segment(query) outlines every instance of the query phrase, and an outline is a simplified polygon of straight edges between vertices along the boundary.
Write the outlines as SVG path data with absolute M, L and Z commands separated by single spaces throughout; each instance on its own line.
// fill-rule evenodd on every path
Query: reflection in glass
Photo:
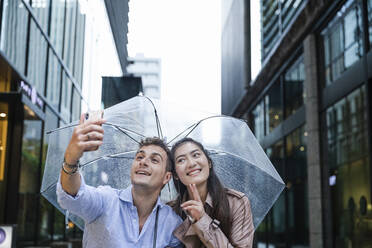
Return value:
M 265 107 L 266 129 L 266 134 L 270 133 L 270 132 L 282 122 L 283 118 L 283 112 L 282 93 L 282 89 L 280 81 L 276 81 L 270 89 L 265 97 Z
M 80 118 L 81 108 L 81 99 L 80 95 L 76 89 L 74 89 L 73 93 L 73 97 L 72 114 L 72 121 L 81 119 Z
M 21 73 L 25 73 L 26 49 L 27 37 L 27 33 L 28 13 L 24 5 L 21 0 L 4 0 L 3 5 L 2 21 L 1 34 L 0 49 L 7 57 L 17 69 Z
M 252 112 L 253 126 L 253 132 L 255 135 L 255 136 L 259 141 L 262 140 L 265 134 L 264 133 L 265 129 L 264 128 L 264 103 L 262 100 L 255 108 Z
M 47 77 L 47 98 L 52 106 L 58 109 L 60 93 L 61 73 L 61 66 L 57 58 L 51 50 L 50 48 L 49 50 L 49 55 Z
M 50 30 L 50 34 L 49 34 L 51 41 L 55 48 L 58 55 L 62 57 L 63 42 L 63 38 L 65 11 L 65 0 L 54 0 L 52 3 Z
M 34 85 L 38 92 L 43 95 L 44 94 L 45 80 L 45 72 L 47 52 L 48 46 L 46 41 L 44 37 L 41 33 L 32 19 L 31 19 L 29 43 L 28 69 L 27 73 L 27 77 L 31 84 Z
M 285 247 L 286 243 L 286 232 L 285 221 L 286 217 L 285 202 L 285 190 L 283 192 L 273 206 L 266 217 L 268 225 L 267 231 L 268 243 L 277 247 Z M 266 150 L 267 154 L 279 174 L 285 182 L 284 152 L 283 142 L 279 141 L 271 147 Z
M 363 49 L 362 44 L 362 17 L 361 8 L 356 0 L 348 0 L 341 9 L 329 23 L 327 27 L 321 33 L 323 40 L 324 53 L 325 71 L 326 86 L 330 85 L 332 81 L 337 80 L 344 71 L 361 58 Z
M 332 180 L 330 184 L 332 211 L 334 245 L 339 247 L 351 245 L 354 247 L 366 247 L 372 243 L 372 239 L 370 233 L 372 233 L 372 225 L 368 224 L 372 218 L 372 210 L 368 209 L 365 213 L 362 213 L 363 207 L 358 203 L 364 198 L 370 203 L 371 189 L 368 147 L 367 141 L 366 100 L 366 91 L 364 86 L 351 93 L 343 99 L 327 109 L 326 114 L 327 134 L 328 146 L 327 146 L 329 170 L 329 175 Z
M 85 24 L 85 16 L 82 12 L 81 2 L 79 0 L 78 3 L 77 19 L 76 30 L 76 44 L 74 56 L 74 67 L 73 74 L 76 80 L 80 87 L 82 86 L 83 67 L 84 49 Z
M 6 172 L 5 163 L 7 147 L 8 124 L 8 103 L 2 102 L 0 102 L 0 223 L 4 223 L 4 218 L 3 220 L 5 204 L 6 182 Z
M 67 44 L 64 46 L 63 53 L 63 59 L 66 65 L 71 73 L 73 70 L 74 55 L 75 43 L 75 37 L 76 33 L 75 29 L 76 23 L 76 14 L 77 0 L 67 0 L 66 3 L 65 25 L 64 40 L 64 44 Z
M 368 0 L 367 2 L 368 10 L 368 21 L 369 37 L 369 41 L 372 46 L 372 0 Z
M 32 0 L 31 3 L 32 12 L 33 12 L 36 17 L 37 20 L 44 32 L 47 34 L 48 28 L 49 9 L 50 7 L 50 0 Z
M 304 99 L 304 85 L 305 75 L 303 57 L 302 57 L 293 64 L 288 70 L 285 74 L 284 77 L 285 102 L 285 117 L 287 117 L 294 113 L 295 111 L 303 105 Z
M 40 214 L 38 224 L 39 222 L 39 229 L 38 233 L 39 237 L 38 239 L 41 244 L 45 243 L 46 244 L 51 240 L 53 216 L 55 209 L 44 197 L 40 197 Z M 47 132 L 58 127 L 58 117 L 46 106 L 45 115 L 44 134 L 43 139 L 43 143 L 42 152 L 43 150 L 42 158 L 41 175 L 43 175 L 47 152 L 49 135 L 48 137 Z
M 22 149 L 21 167 L 20 171 L 19 188 L 18 220 L 17 233 L 18 240 L 25 244 L 29 241 L 34 240 L 36 219 L 37 207 L 38 195 L 40 184 L 39 179 L 40 167 L 40 151 L 42 127 L 42 121 L 37 118 L 34 112 L 25 105 L 25 117 L 23 130 Z
M 293 247 L 302 246 L 309 246 L 309 242 L 308 203 L 307 176 L 306 144 L 306 134 L 304 130 L 304 125 L 294 131 L 286 137 L 286 156 L 285 165 L 287 184 L 287 189 L 288 211 L 287 215 L 288 221 L 288 227 L 289 239 Z
M 72 82 L 65 72 L 63 72 L 62 77 L 62 87 L 61 110 L 61 114 L 65 119 L 67 122 L 67 123 L 71 121 L 70 119 L 71 115 L 70 109 L 71 105 L 72 93 Z

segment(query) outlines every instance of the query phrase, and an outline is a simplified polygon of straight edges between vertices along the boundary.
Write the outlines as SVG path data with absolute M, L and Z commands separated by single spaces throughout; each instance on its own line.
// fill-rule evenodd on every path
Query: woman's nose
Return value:
M 188 163 L 188 167 L 191 168 L 195 167 L 197 163 L 196 162 L 194 159 L 189 159 Z

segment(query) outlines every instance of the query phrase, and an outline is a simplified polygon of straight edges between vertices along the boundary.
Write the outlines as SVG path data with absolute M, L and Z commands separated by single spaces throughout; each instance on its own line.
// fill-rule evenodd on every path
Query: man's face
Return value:
M 170 180 L 171 174 L 170 172 L 166 172 L 167 155 L 165 151 L 161 147 L 154 145 L 148 145 L 140 148 L 137 152 L 132 165 L 131 172 L 131 181 L 133 185 L 148 187 L 156 190 L 161 188 Z

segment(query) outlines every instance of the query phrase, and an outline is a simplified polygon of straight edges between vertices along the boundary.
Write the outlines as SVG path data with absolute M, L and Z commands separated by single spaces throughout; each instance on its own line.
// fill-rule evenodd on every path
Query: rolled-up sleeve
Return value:
M 233 210 L 231 218 L 232 218 L 231 227 L 231 237 L 229 240 L 219 227 L 213 220 L 211 217 L 206 214 L 198 221 L 192 225 L 192 226 L 200 239 L 205 246 L 209 248 L 216 247 L 238 247 L 245 248 L 252 247 L 254 230 L 252 217 L 250 205 L 249 201 L 247 197 L 243 197 L 240 199 L 236 199 L 237 202 L 233 205 L 237 206 Z
M 63 208 L 76 215 L 82 218 L 86 223 L 90 223 L 99 217 L 103 213 L 104 209 L 104 203 L 103 196 L 97 188 L 86 185 L 83 177 L 81 175 L 81 185 L 76 196 L 72 196 L 63 190 L 59 177 L 56 190 L 58 204 Z

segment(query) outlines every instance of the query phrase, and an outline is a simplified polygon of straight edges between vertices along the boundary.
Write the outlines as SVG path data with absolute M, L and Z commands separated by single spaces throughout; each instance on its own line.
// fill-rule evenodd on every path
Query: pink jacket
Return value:
M 232 219 L 231 224 L 231 237 L 229 240 L 218 226 L 218 221 L 212 219 L 209 215 L 212 211 L 213 205 L 211 196 L 208 194 L 206 199 L 205 206 L 206 214 L 198 221 L 193 224 L 187 217 L 182 224 L 176 228 L 173 234 L 184 244 L 186 248 L 200 248 L 205 247 L 209 248 L 242 247 L 252 247 L 254 230 L 250 204 L 248 198 L 243 193 L 230 189 L 226 189 L 227 196 L 230 207 L 230 215 Z

